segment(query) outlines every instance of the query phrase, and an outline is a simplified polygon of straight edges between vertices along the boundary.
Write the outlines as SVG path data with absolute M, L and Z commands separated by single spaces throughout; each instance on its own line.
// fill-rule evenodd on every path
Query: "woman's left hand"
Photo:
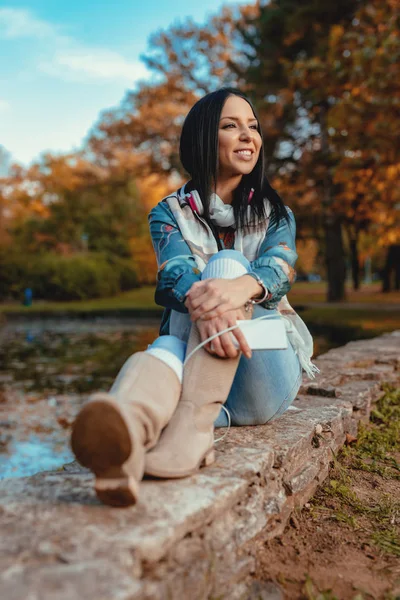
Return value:
M 255 286 L 260 287 L 252 277 L 246 276 L 233 279 L 206 279 L 193 284 L 186 296 L 185 306 L 188 308 L 191 319 L 194 322 L 200 319 L 207 320 L 222 316 L 225 312 L 243 307 L 250 297 L 254 294 Z

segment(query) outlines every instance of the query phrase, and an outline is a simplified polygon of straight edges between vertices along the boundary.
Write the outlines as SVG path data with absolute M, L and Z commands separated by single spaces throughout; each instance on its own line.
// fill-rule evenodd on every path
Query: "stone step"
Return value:
M 1 523 L 0 556 L 0 598 L 8 600 L 167 600 L 198 600 L 218 598 L 245 600 L 252 597 L 248 587 L 254 567 L 251 541 L 258 536 L 271 538 L 281 533 L 292 510 L 306 502 L 327 475 L 330 461 L 344 443 L 348 433 L 354 436 L 359 420 L 368 418 L 371 404 L 381 393 L 380 382 L 398 379 L 396 369 L 400 345 L 400 333 L 396 332 L 372 340 L 357 342 L 329 352 L 317 360 L 321 371 L 315 382 L 305 383 L 293 405 L 282 417 L 264 426 L 232 428 L 224 440 L 216 444 L 217 460 L 213 465 L 186 479 L 165 481 L 147 480 L 142 483 L 139 504 L 127 509 L 114 509 L 100 504 L 94 495 L 92 475 L 75 464 L 55 472 L 41 473 L 32 477 L 0 481 L 0 513 Z M 272 590 L 271 600 L 280 592 Z

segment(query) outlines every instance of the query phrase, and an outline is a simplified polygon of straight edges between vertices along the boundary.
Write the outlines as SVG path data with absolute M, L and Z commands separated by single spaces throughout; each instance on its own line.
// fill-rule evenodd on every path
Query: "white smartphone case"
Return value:
M 284 322 L 279 318 L 274 319 L 256 320 L 238 320 L 237 322 L 249 345 L 252 350 L 285 349 L 288 347 L 288 341 Z M 238 347 L 237 339 L 232 334 L 235 346 Z

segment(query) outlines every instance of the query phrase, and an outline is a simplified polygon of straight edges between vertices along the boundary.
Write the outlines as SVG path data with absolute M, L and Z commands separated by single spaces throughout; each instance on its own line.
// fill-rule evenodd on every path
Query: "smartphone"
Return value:
M 246 339 L 249 346 L 252 350 L 285 349 L 289 346 L 284 322 L 279 317 L 260 320 L 238 320 L 237 322 Z M 238 341 L 232 334 L 234 341 L 234 345 L 238 347 Z

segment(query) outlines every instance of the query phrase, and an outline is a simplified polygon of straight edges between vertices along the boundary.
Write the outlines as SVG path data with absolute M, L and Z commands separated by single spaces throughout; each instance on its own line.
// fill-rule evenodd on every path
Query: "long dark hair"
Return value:
M 199 193 L 204 209 L 204 218 L 210 223 L 209 199 L 216 186 L 218 166 L 218 139 L 219 123 L 223 107 L 228 97 L 234 95 L 242 98 L 248 102 L 257 120 L 258 129 L 263 143 L 263 138 L 258 116 L 252 103 L 242 92 L 234 88 L 224 87 L 201 98 L 191 109 L 184 122 L 180 139 L 180 159 L 183 166 L 191 178 L 186 191 L 196 189 Z M 280 196 L 270 184 L 265 174 L 265 163 L 264 152 L 262 144 L 258 160 L 252 172 L 243 176 L 240 183 L 234 192 L 232 205 L 234 210 L 235 220 L 238 227 L 244 227 L 265 220 L 264 198 L 268 198 L 272 208 L 271 218 L 278 225 L 281 218 L 289 219 L 287 211 Z M 251 210 L 249 220 L 247 212 L 249 193 L 253 187 L 254 192 L 251 202 Z

